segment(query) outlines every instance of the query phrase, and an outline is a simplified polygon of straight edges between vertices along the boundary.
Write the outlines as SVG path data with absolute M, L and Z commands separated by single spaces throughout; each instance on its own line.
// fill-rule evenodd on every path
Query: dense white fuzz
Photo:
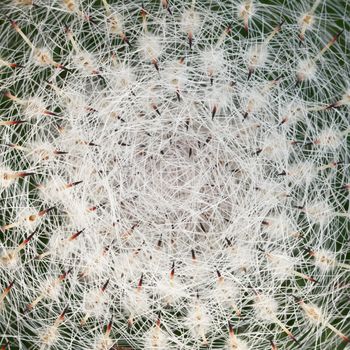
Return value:
M 183 31 L 189 35 L 194 35 L 199 30 L 201 23 L 201 21 L 200 14 L 192 8 L 188 9 L 187 9 L 182 13 L 181 20 L 181 26 Z
M 122 35 L 123 33 L 124 24 L 124 20 L 122 16 L 121 15 L 117 13 L 114 13 L 107 17 L 107 24 L 108 22 L 110 32 L 114 34 Z
M 78 10 L 78 6 L 75 0 L 63 0 L 63 4 L 65 5 L 66 9 L 67 9 L 71 12 L 77 11 Z
M 241 313 L 237 302 L 240 298 L 240 291 L 238 286 L 232 281 L 225 279 L 220 275 L 217 281 L 216 288 L 213 290 L 213 294 L 217 302 L 218 303 L 226 308 L 231 308 L 239 317 Z
M 125 91 L 126 93 L 129 89 L 133 89 L 134 86 L 136 86 L 136 78 L 133 69 L 127 65 L 123 64 L 118 64 L 112 67 L 111 76 L 110 74 L 109 79 L 111 86 L 111 87 L 114 91 L 119 93 Z M 106 103 L 107 106 L 110 107 L 110 98 Z
M 99 340 L 98 340 L 96 344 L 91 350 L 109 350 L 112 348 L 113 344 L 114 343 L 112 339 L 111 339 L 107 336 L 106 335 L 102 335 Z
M 343 140 L 343 139 L 342 135 L 340 131 L 334 128 L 328 128 L 330 129 L 325 129 L 320 132 L 317 136 L 318 137 L 314 140 L 314 144 L 318 145 L 321 147 L 327 148 L 334 149 L 338 148 L 341 144 Z
M 304 40 L 304 36 L 306 31 L 311 29 L 314 24 L 315 20 L 314 15 L 311 13 L 307 12 L 300 17 L 298 23 L 300 27 L 301 31 L 300 38 L 302 40 Z
M 349 261 L 348 236 L 350 174 L 349 169 L 350 100 L 348 47 L 349 33 L 343 30 L 347 8 L 342 1 L 295 1 L 157 0 L 6 0 L 0 1 L 0 79 L 1 83 L 0 112 L 0 349 L 80 350 L 212 350 L 343 349 L 350 342 L 348 286 Z
M 297 185 L 308 184 L 317 177 L 318 170 L 315 164 L 310 161 L 304 161 L 304 162 L 289 164 L 288 167 L 286 174 L 287 176 L 292 178 L 294 186 L 295 185 Z
M 54 63 L 51 53 L 48 48 L 37 48 L 34 52 L 34 58 L 37 64 L 42 66 L 51 65 Z
M 1 251 L 0 252 L 0 263 L 3 268 L 9 269 L 13 269 L 17 268 L 18 264 L 18 259 L 19 259 L 17 250 L 11 249 L 6 249 L 2 247 Z
M 317 305 L 309 303 L 305 303 L 302 301 L 301 300 L 300 305 L 304 312 L 304 314 L 307 319 L 310 323 L 318 325 L 319 324 L 323 322 L 323 316 L 322 311 Z
M 334 211 L 331 205 L 324 201 L 320 202 L 315 202 L 307 204 L 305 208 L 305 212 L 308 218 L 312 221 L 316 223 L 325 224 L 329 222 L 332 218 L 334 214 Z
M 52 278 L 47 280 L 43 283 L 41 292 L 43 296 L 43 297 L 51 299 L 58 299 L 58 298 L 60 295 L 62 287 L 57 278 L 53 279 Z
M 83 326 L 88 320 L 88 318 L 93 317 L 100 318 L 103 314 L 105 318 L 106 317 L 105 313 L 107 309 L 108 301 L 108 296 L 105 290 L 98 289 L 94 289 L 89 291 L 85 294 L 82 306 L 82 310 L 85 314 L 80 323 Z
M 251 19 L 254 15 L 256 11 L 256 8 L 254 3 L 253 0 L 245 0 L 238 5 L 237 9 L 238 13 L 238 17 L 242 19 L 244 23 L 245 30 L 248 31 L 248 24 Z
M 157 288 L 159 296 L 161 297 L 161 300 L 164 305 L 170 306 L 181 301 L 181 299 L 185 297 L 186 295 L 185 286 L 180 283 L 175 276 L 173 277 L 172 277 L 168 275 L 164 275 L 159 281 L 156 288 Z
M 247 343 L 240 339 L 236 337 L 234 338 L 230 338 L 227 345 L 226 350 L 249 350 Z
M 211 81 L 213 81 L 215 77 L 221 73 L 223 73 L 223 70 L 225 65 L 225 61 L 224 52 L 222 49 L 215 47 L 207 49 L 201 53 L 203 71 L 207 74 Z
M 271 252 L 266 254 L 267 256 L 268 267 L 274 276 L 275 277 L 283 279 L 287 278 L 293 275 L 294 271 L 295 260 L 291 257 L 287 256 L 285 256 L 283 252 L 277 251 L 273 251 Z
M 6 167 L 7 168 L 2 167 L 1 169 L 0 167 L 0 183 L 1 189 L 4 189 L 10 186 L 13 182 L 15 180 L 14 173 L 10 168 Z
M 140 37 L 138 41 L 139 49 L 140 54 L 143 60 L 147 62 L 152 62 L 150 63 L 155 64 L 158 62 L 158 58 L 161 54 L 162 48 L 159 37 L 150 33 L 147 33 Z
M 194 339 L 200 343 L 205 345 L 209 344 L 206 335 L 210 328 L 211 324 L 211 317 L 203 303 L 201 303 L 199 299 L 194 302 L 193 308 L 189 309 L 187 317 L 185 321 L 186 326 L 187 326 L 193 335 Z
M 160 321 L 157 321 L 157 324 L 148 331 L 149 332 L 145 334 L 145 348 L 155 350 L 165 350 L 169 349 L 168 345 L 167 336 L 161 328 L 160 325 Z
M 304 59 L 299 61 L 296 69 L 296 73 L 298 81 L 300 81 L 311 80 L 315 78 L 317 70 L 317 66 L 315 64 L 314 60 L 310 59 Z
M 305 33 L 312 28 L 315 22 L 315 12 L 317 8 L 320 4 L 322 0 L 314 0 L 312 3 L 312 7 L 306 12 L 301 15 L 298 20 L 298 23 L 300 27 L 300 30 L 299 37 L 301 41 L 304 41 L 305 37 Z
M 303 103 L 299 102 L 300 103 L 291 103 L 286 106 L 288 107 L 283 107 L 283 110 L 281 114 L 281 124 L 286 124 L 288 125 L 293 124 L 299 121 L 300 120 L 304 120 L 307 116 L 307 109 Z
M 262 230 L 267 233 L 272 240 L 277 240 L 282 239 L 286 236 L 292 235 L 297 229 L 293 224 L 290 218 L 284 213 L 280 213 L 273 215 L 269 215 L 264 218 L 262 222 Z
M 328 250 L 324 249 L 315 252 L 311 252 L 311 254 L 314 258 L 314 262 L 315 266 L 319 268 L 320 270 L 327 271 L 337 266 L 335 255 L 334 253 Z
M 266 295 L 261 294 L 257 294 L 255 298 L 255 302 L 254 306 L 257 317 L 264 321 L 274 321 L 277 313 L 278 305 L 276 301 L 273 297 Z
M 125 295 L 123 299 L 123 308 L 128 316 L 128 320 L 127 321 L 129 326 L 132 326 L 136 318 L 142 316 L 149 311 L 149 302 L 148 297 L 143 288 L 138 287 L 131 289 L 130 287 L 124 290 Z
M 253 71 L 257 68 L 263 66 L 266 61 L 268 57 L 268 52 L 266 46 L 263 44 L 254 44 L 256 45 L 251 46 L 247 52 L 247 62 L 249 71 Z
M 40 336 L 40 342 L 42 343 L 41 348 L 41 349 L 45 349 L 49 348 L 56 342 L 59 335 L 58 329 L 56 326 L 52 326 L 42 330 Z
M 78 69 L 87 74 L 98 74 L 98 70 L 94 67 L 96 67 L 96 63 L 94 61 L 94 57 L 92 54 L 85 52 L 79 52 L 75 55 L 74 55 L 72 60 Z

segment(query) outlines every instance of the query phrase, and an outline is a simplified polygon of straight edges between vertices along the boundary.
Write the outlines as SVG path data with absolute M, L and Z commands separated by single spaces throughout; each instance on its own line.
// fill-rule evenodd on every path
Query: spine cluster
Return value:
M 349 249 L 349 107 L 350 103 L 348 35 L 337 23 L 346 16 L 346 6 L 319 0 L 271 4 L 250 0 L 123 1 L 115 0 L 6 0 L 0 3 L 0 148 L 0 343 L 1 349 L 181 350 L 202 349 L 252 350 L 273 349 L 345 349 L 350 340 L 349 313 L 350 260 Z

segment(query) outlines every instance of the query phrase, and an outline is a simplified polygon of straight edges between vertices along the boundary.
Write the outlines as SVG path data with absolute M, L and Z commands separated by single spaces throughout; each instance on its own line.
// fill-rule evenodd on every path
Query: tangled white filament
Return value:
M 347 234 L 349 215 L 349 70 L 348 33 L 336 23 L 349 21 L 346 5 L 319 0 L 270 4 L 251 0 L 156 1 L 92 0 L 6 0 L 0 4 L 0 77 L 1 81 L 0 118 L 1 151 L 0 170 L 1 215 L 0 220 L 0 338 L 2 349 L 237 349 L 344 349 L 349 340 L 349 247 Z

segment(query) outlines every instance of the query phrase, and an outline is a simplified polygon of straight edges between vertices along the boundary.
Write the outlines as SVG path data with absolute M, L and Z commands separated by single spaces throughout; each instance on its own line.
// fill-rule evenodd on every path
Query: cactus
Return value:
M 2 93 L 0 100 L 0 136 L 1 140 L 0 187 L 2 208 L 0 242 L 0 349 L 80 349 L 85 350 L 252 349 L 345 349 L 350 341 L 348 212 L 349 204 L 349 81 L 347 7 L 341 2 L 324 1 L 278 2 L 218 0 L 152 0 L 142 1 L 106 0 L 4 0 L 0 5 L 0 74 Z

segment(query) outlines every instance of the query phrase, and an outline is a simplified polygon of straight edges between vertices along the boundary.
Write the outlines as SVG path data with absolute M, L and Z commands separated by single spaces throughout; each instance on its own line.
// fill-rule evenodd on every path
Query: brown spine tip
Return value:
M 343 29 L 336 34 L 334 36 L 332 39 L 332 43 L 335 43 L 338 39 L 340 35 L 344 32 L 344 29 Z
M 126 36 L 125 33 L 122 37 L 123 42 L 128 45 L 129 48 L 131 48 L 131 44 L 129 40 Z
M 161 311 L 158 312 L 158 317 L 156 323 L 156 325 L 159 329 L 161 322 Z
M 230 337 L 231 336 L 235 335 L 234 334 L 234 330 L 230 322 L 228 320 L 228 325 Z
M 65 151 L 64 151 L 55 150 L 53 153 L 56 155 L 65 155 L 69 153 Z
M 20 120 L 17 120 L 13 121 L 8 121 L 8 125 L 19 125 L 25 123 L 26 123 L 26 121 Z
M 108 285 L 110 281 L 110 279 L 108 279 L 104 284 L 101 289 L 102 292 L 104 292 L 108 286 Z
M 85 231 L 85 228 L 83 229 L 79 231 L 78 231 L 69 238 L 69 241 L 75 240 L 79 235 Z
M 36 230 L 30 234 L 22 243 L 22 244 L 26 244 L 32 239 L 35 234 L 37 230 Z
M 56 68 L 57 67 L 59 69 L 61 69 L 65 71 L 70 72 L 71 70 L 66 67 L 65 66 L 61 64 L 57 64 Z
M 307 279 L 312 282 L 315 283 L 319 284 L 319 281 L 318 281 L 312 277 L 311 276 L 307 276 Z
M 44 115 L 53 116 L 58 116 L 58 114 L 54 112 L 48 110 L 44 110 L 43 113 Z
M 194 249 L 191 249 L 191 255 L 193 260 L 196 260 L 196 256 L 195 251 Z
M 152 108 L 160 117 L 161 115 L 161 114 L 157 106 L 158 105 L 152 104 Z
M 21 65 L 15 63 L 11 63 L 9 64 L 10 68 L 25 68 L 23 67 L 25 66 Z
M 151 61 L 158 73 L 159 73 L 159 68 L 158 61 L 156 59 L 152 59 L 152 61 Z
M 73 269 L 74 268 L 71 268 L 65 272 L 61 275 L 59 276 L 59 280 L 63 281 Z
M 284 117 L 278 125 L 279 126 L 280 126 L 286 123 L 288 119 L 286 116 L 285 119 Z
M 278 26 L 279 27 L 279 31 L 280 30 L 282 26 L 285 22 L 285 19 L 282 19 Z
M 68 306 L 67 305 L 59 316 L 59 319 L 62 320 L 64 319 L 64 317 L 68 310 Z
M 172 265 L 171 271 L 170 274 L 170 278 L 173 279 L 175 274 L 175 260 Z
M 18 176 L 23 178 L 29 176 L 36 174 L 32 172 L 20 172 L 19 171 Z
M 211 117 L 212 115 L 212 120 L 213 120 L 217 112 L 217 107 L 215 104 L 214 107 L 213 106 Z
M 106 334 L 109 334 L 111 331 L 113 323 L 113 317 L 112 317 L 107 326 L 106 330 Z
M 8 18 L 8 20 L 9 20 L 11 25 L 14 29 L 18 29 L 18 25 L 16 21 L 13 20 Z
M 179 103 L 181 100 L 181 98 L 179 90 L 177 88 L 176 92 L 176 96 Z
M 33 305 L 30 303 L 29 305 L 28 303 L 23 311 L 24 314 L 26 314 L 30 312 L 33 308 Z
M 14 280 L 11 282 L 10 283 L 6 288 L 7 293 L 9 291 L 10 291 L 13 286 L 15 282 L 15 280 Z
M 142 17 L 146 17 L 148 14 L 147 10 L 146 10 L 144 5 L 142 2 L 142 6 L 140 12 L 140 16 Z
M 291 295 L 297 303 L 302 304 L 303 302 L 303 300 L 299 297 L 298 297 L 293 294 L 291 294 Z
M 55 208 L 56 207 L 51 207 L 49 208 L 48 208 L 39 212 L 38 215 L 38 216 L 42 217 L 43 216 Z
M 84 181 L 80 180 L 82 181 L 78 181 L 67 184 L 67 188 L 70 188 L 78 185 L 82 183 Z
M 188 33 L 188 38 L 189 48 L 192 49 L 193 43 L 193 35 L 190 31 L 190 33 Z
M 247 80 L 250 80 L 251 77 L 254 72 L 254 69 L 249 69 L 248 72 Z
M 299 342 L 295 337 L 293 334 L 289 334 L 289 336 L 295 343 L 299 344 Z
M 344 335 L 340 338 L 342 338 L 344 342 L 349 343 L 350 343 L 350 337 Z
M 162 245 L 162 235 L 161 235 L 157 243 L 157 247 L 160 248 Z
M 138 283 L 138 287 L 136 288 L 141 289 L 142 288 L 143 280 L 143 273 L 142 273 Z
M 335 108 L 339 107 L 338 104 L 338 102 L 335 102 L 327 106 L 326 106 L 325 110 L 326 108 L 326 110 Z

